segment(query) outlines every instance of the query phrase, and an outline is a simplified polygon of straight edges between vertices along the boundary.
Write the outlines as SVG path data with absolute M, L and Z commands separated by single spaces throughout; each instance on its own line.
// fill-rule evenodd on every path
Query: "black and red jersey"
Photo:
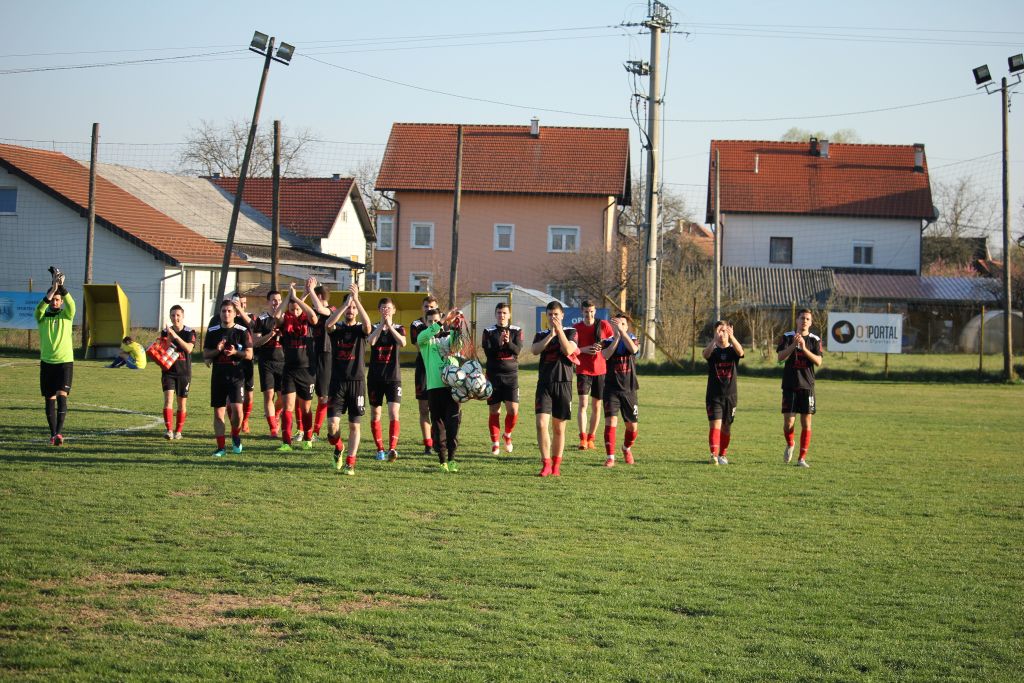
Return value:
M 228 327 L 224 327 L 218 324 L 210 327 L 204 340 L 204 350 L 216 350 L 223 341 L 220 353 L 214 358 L 212 367 L 215 374 L 231 374 L 239 368 L 243 360 L 242 355 L 247 348 L 252 348 L 252 340 L 248 330 L 244 325 L 234 324 Z M 230 347 L 235 347 L 237 355 L 229 356 L 225 355 L 223 349 Z
M 421 333 L 429 326 L 421 319 L 415 319 L 410 326 L 410 337 L 413 344 L 416 345 L 420 333 Z M 421 372 L 425 369 L 424 363 L 421 354 L 417 353 L 416 356 L 416 369 Z
M 729 345 L 728 347 L 722 348 L 716 346 L 707 361 L 708 369 L 708 375 L 706 391 L 706 402 L 720 398 L 728 398 L 735 404 L 737 397 L 737 370 L 741 357 L 733 346 Z
M 368 379 L 372 381 L 401 381 L 401 372 L 399 356 L 400 347 L 393 333 L 388 330 L 382 330 L 375 342 L 371 347 L 368 375 Z M 401 336 L 405 336 L 404 328 L 400 325 L 392 325 L 396 332 Z
M 783 373 L 782 390 L 796 390 L 813 391 L 815 383 L 815 366 L 800 349 L 796 349 L 785 362 Z M 817 335 L 809 332 L 804 338 L 807 349 L 819 356 L 823 355 L 821 340 Z M 793 343 L 796 332 L 791 331 L 784 334 L 777 348 L 778 353 Z
M 179 352 L 179 356 L 173 365 L 166 370 L 162 370 L 162 374 L 175 375 L 183 377 L 190 376 L 191 372 L 191 357 L 187 350 L 165 331 L 161 331 L 160 337 L 170 338 L 171 342 Z M 196 332 L 190 327 L 184 326 L 182 330 L 176 332 L 177 336 L 185 343 L 195 344 L 197 337 Z
M 486 372 L 489 377 L 500 376 L 504 377 L 513 376 L 518 373 L 518 356 L 522 347 L 522 329 L 516 325 L 511 325 L 506 328 L 494 326 L 485 329 L 482 336 L 482 345 L 486 358 Z M 509 334 L 509 342 L 501 343 L 502 332 L 507 330 Z
M 255 347 L 254 352 L 261 363 L 284 361 L 284 353 L 279 334 L 275 334 L 261 346 Z M 279 322 L 276 318 L 265 312 L 252 319 L 252 325 L 251 332 L 255 335 L 266 336 L 277 329 Z
M 360 381 L 365 379 L 364 362 L 365 347 L 368 334 L 360 321 L 350 325 L 342 321 L 338 321 L 328 332 L 332 346 L 333 367 L 331 372 L 332 380 Z
M 283 348 L 286 366 L 296 368 L 306 368 L 310 366 L 310 349 L 312 345 L 311 324 L 309 317 L 303 312 L 297 316 L 287 311 L 277 325 L 280 332 L 280 341 Z
M 636 352 L 631 352 L 623 340 L 619 340 L 616 348 L 612 355 L 606 359 L 605 393 L 633 393 L 637 391 L 639 386 L 636 374 L 635 361 Z M 615 336 L 601 340 L 602 348 L 608 348 L 615 340 Z M 636 343 L 636 337 L 630 333 L 631 340 Z
M 312 344 L 312 351 L 315 353 L 330 353 L 330 338 L 325 329 L 326 321 L 330 314 L 326 315 L 317 314 L 317 322 L 311 326 Z M 331 314 L 335 313 L 336 307 L 332 306 L 327 306 Z
M 547 344 L 540 355 L 538 385 L 546 385 L 559 382 L 571 382 L 574 376 L 574 364 L 562 351 L 558 340 L 554 339 Z M 576 342 L 577 336 L 576 330 L 570 327 L 562 330 L 569 341 Z M 533 344 L 543 340 L 553 333 L 550 329 L 536 333 Z

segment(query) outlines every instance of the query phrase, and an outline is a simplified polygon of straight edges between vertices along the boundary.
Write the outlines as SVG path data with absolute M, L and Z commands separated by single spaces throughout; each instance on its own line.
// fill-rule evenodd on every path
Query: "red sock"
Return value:
M 354 455 L 350 455 L 346 457 L 346 465 L 350 467 L 354 467 L 356 463 L 356 456 Z
M 560 476 L 560 465 L 562 461 L 562 456 L 557 456 L 552 459 L 552 465 L 551 476 Z
M 506 413 L 504 421 L 505 434 L 511 435 L 518 421 L 518 413 L 512 414 Z
M 329 401 L 324 399 L 320 399 L 317 405 L 315 420 L 313 431 L 319 434 L 324 421 L 326 417 L 329 405 Z
M 278 415 L 267 415 L 266 418 L 272 436 L 276 436 L 278 429 Z
M 172 429 L 173 408 L 164 408 L 163 411 L 164 422 L 166 430 L 169 431 Z
M 181 433 L 186 420 L 187 411 L 183 410 L 179 410 L 177 414 L 176 427 L 175 432 Z
M 380 420 L 373 420 L 371 423 L 371 433 L 378 451 L 383 450 L 382 425 Z
M 579 437 L 580 441 L 584 441 L 585 442 L 587 440 L 588 434 L 584 432 L 579 432 Z
M 496 413 L 490 413 L 488 419 L 489 431 L 492 443 L 496 443 L 499 441 L 500 431 L 500 416 Z
M 811 429 L 801 430 L 800 443 L 799 459 L 803 460 L 806 457 L 811 439 Z
M 423 440 L 424 446 L 427 448 L 431 448 L 433 447 L 433 443 L 432 438 L 428 437 Z
M 303 413 L 303 431 L 305 440 L 311 440 L 313 431 L 313 414 L 311 410 L 304 410 Z
M 250 400 L 243 403 L 244 416 L 243 420 L 248 421 L 252 412 L 254 403 L 254 402 Z
M 784 436 L 786 440 L 787 446 L 792 447 L 795 443 L 795 428 L 787 430 L 784 427 Z
M 335 447 L 335 453 L 340 453 L 344 448 L 344 444 L 339 433 L 335 435 L 328 435 L 328 442 Z
M 552 461 L 549 457 L 549 459 L 542 459 L 542 469 L 538 476 L 543 477 L 551 476 L 550 475 L 552 471 Z
M 400 431 L 400 420 L 389 420 L 389 448 L 392 450 L 396 449 L 398 444 Z
M 226 443 L 226 438 L 224 435 L 216 436 L 216 441 L 218 449 L 221 450 L 225 449 Z
M 604 438 L 606 451 L 606 455 L 610 456 L 614 455 L 616 448 L 616 441 L 617 437 L 616 432 L 616 427 L 608 425 L 606 425 L 604 431 Z
M 629 449 L 635 442 L 638 435 L 638 424 L 636 423 L 631 425 L 627 425 L 624 438 L 624 448 Z
M 721 442 L 720 453 L 724 458 L 731 439 L 731 432 L 722 432 L 721 437 Z
M 292 411 L 284 410 L 282 413 L 282 419 L 283 425 L 282 434 L 283 442 L 290 445 L 292 441 L 293 423 L 293 416 Z
M 709 428 L 709 434 L 708 439 L 710 452 L 712 456 L 716 456 L 720 453 L 721 433 L 720 429 L 711 427 L 713 428 Z

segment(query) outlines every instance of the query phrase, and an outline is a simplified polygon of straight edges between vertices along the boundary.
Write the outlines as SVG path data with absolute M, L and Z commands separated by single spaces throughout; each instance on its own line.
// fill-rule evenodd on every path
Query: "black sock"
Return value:
M 55 434 L 62 434 L 64 422 L 67 414 L 67 396 L 63 395 L 58 395 L 56 398 L 56 407 Z
M 55 431 L 56 415 L 56 398 L 45 398 L 45 409 L 47 420 L 51 435 L 52 438 L 57 432 Z

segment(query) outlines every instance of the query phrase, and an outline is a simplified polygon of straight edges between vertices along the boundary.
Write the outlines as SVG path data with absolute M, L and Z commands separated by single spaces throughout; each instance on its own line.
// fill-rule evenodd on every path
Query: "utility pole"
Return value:
M 651 38 L 650 65 L 639 62 L 628 62 L 626 70 L 639 75 L 647 75 L 649 79 L 648 96 L 648 119 L 646 132 L 648 156 L 645 206 L 646 250 L 646 262 L 644 270 L 643 327 L 645 339 L 641 357 L 646 360 L 654 360 L 656 350 L 658 290 L 658 216 L 661 182 L 659 173 L 661 109 L 660 86 L 660 48 L 662 31 L 674 26 L 668 6 L 657 0 L 650 0 L 648 18 L 640 25 L 650 30 Z
M 280 214 L 280 162 L 281 140 L 281 120 L 274 120 L 273 127 L 274 144 L 273 149 L 272 184 L 272 236 L 271 259 L 272 263 L 271 282 L 271 290 L 278 290 L 279 258 Z
M 84 284 L 92 284 L 93 272 L 95 224 L 95 215 L 96 209 L 95 192 L 98 157 L 99 123 L 95 122 L 92 126 L 91 146 L 89 176 L 87 225 L 85 269 L 83 283 L 82 332 L 82 358 L 85 359 L 87 355 L 91 333 L 88 323 L 87 308 L 88 304 L 84 292 Z
M 449 310 L 455 308 L 457 299 L 457 279 L 459 248 L 459 224 L 461 208 L 461 187 L 463 144 L 463 126 L 458 124 L 457 131 L 456 162 L 454 188 L 450 271 L 448 305 Z
M 714 278 L 713 282 L 714 310 L 714 321 L 722 320 L 721 311 L 721 293 L 722 233 L 722 224 L 720 208 L 720 165 L 720 150 L 715 150 L 715 221 L 714 244 Z

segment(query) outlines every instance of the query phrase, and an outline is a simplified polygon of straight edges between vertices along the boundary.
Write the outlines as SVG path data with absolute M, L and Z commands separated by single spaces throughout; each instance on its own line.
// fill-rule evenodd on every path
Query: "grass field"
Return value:
M 1024 388 L 1018 385 L 820 382 L 810 471 L 782 465 L 777 378 L 743 377 L 729 467 L 707 466 L 703 378 L 642 375 L 637 465 L 604 469 L 601 454 L 569 452 L 560 480 L 539 480 L 531 408 L 534 374 L 523 373 L 524 410 L 513 455 L 489 456 L 484 405 L 470 403 L 463 419 L 462 472 L 443 475 L 417 445 L 414 402 L 404 404 L 402 458 L 394 464 L 375 462 L 365 439 L 356 478 L 336 475 L 325 442 L 310 454 L 277 455 L 261 419 L 241 455 L 214 461 L 206 368 L 196 370 L 185 440 L 169 443 L 162 438 L 158 371 L 105 370 L 95 361 L 77 363 L 64 449 L 49 448 L 35 362 L 20 356 L 0 360 L 0 680 L 324 679 L 421 680 L 1020 680 L 1024 666 L 1024 552 Z

